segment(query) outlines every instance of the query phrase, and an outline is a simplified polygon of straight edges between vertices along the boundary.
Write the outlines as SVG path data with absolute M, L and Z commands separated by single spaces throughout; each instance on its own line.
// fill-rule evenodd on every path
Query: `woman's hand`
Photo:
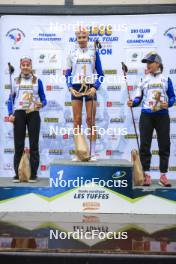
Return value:
M 96 93 L 96 89 L 93 87 L 91 87 L 88 91 L 87 95 L 93 97 Z
M 81 94 L 79 92 L 72 88 L 69 89 L 69 90 L 73 96 L 77 97 L 81 97 Z
M 128 107 L 132 107 L 133 105 L 133 100 L 130 99 L 130 101 L 129 99 L 127 103 Z
M 35 109 L 40 110 L 38 109 L 42 108 L 42 106 L 43 106 L 41 102 L 36 102 L 35 105 Z
M 164 109 L 168 109 L 168 103 L 166 102 L 161 102 L 161 108 Z
M 9 118 L 9 122 L 14 123 L 15 119 L 15 116 L 14 115 L 10 115 Z

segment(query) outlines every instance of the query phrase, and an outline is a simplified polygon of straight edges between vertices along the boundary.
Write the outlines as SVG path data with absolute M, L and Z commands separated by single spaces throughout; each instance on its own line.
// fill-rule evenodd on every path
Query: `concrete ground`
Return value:
M 12 178 L 8 177 L 0 177 L 0 187 L 49 187 L 49 179 L 47 178 L 38 178 L 38 181 L 35 183 L 28 183 L 24 182 L 18 183 L 13 183 Z

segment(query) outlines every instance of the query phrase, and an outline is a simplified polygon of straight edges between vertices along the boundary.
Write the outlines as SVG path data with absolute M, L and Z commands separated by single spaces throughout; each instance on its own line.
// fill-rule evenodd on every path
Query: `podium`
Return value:
M 126 160 L 100 160 L 96 162 L 73 162 L 69 160 L 56 160 L 50 166 L 50 178 L 40 179 L 38 184 L 13 184 L 0 187 L 0 212 L 65 212 L 88 213 L 116 213 L 139 214 L 171 214 L 176 215 L 176 187 L 168 188 L 162 187 L 155 183 L 151 187 L 133 186 L 132 175 L 132 164 Z M 45 186 L 42 186 L 41 182 L 45 182 Z

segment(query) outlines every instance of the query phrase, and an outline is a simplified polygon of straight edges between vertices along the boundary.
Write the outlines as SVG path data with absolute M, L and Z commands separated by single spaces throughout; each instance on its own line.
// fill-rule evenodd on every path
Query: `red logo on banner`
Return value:
M 133 91 L 133 86 L 128 86 L 128 90 L 131 91 Z
M 63 135 L 63 139 L 68 139 L 69 138 L 68 134 L 64 134 L 66 135 Z
M 9 116 L 5 116 L 4 118 L 4 122 L 9 122 Z
M 112 107 L 112 102 L 108 101 L 107 103 L 107 107 Z
M 106 150 L 106 154 L 107 156 L 111 156 L 112 154 L 112 150 Z
M 51 91 L 52 90 L 52 86 L 51 85 L 47 85 L 46 88 L 47 91 Z
M 41 165 L 41 171 L 46 171 L 46 165 Z

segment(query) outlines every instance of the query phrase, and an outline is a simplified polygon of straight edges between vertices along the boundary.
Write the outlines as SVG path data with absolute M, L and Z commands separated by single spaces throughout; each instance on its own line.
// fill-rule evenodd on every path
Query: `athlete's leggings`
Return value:
M 41 121 L 40 118 L 39 111 L 34 111 L 30 113 L 27 114 L 24 110 L 16 110 L 14 114 L 15 118 L 14 125 L 14 140 L 15 148 L 14 163 L 14 167 L 16 175 L 17 177 L 18 175 L 18 169 L 21 158 L 24 151 L 25 143 L 26 129 L 26 125 L 28 129 L 29 138 L 30 154 L 31 175 L 31 179 L 32 178 L 36 176 L 39 165 L 39 141 L 40 125 Z
M 151 152 L 150 150 L 154 128 L 156 131 L 159 150 L 160 165 L 159 163 L 160 172 L 165 173 L 168 171 L 168 167 L 170 152 L 170 119 L 168 114 L 155 114 L 141 113 L 139 126 L 140 130 L 140 157 L 143 168 L 144 171 L 148 171 L 150 169 L 151 157 Z

